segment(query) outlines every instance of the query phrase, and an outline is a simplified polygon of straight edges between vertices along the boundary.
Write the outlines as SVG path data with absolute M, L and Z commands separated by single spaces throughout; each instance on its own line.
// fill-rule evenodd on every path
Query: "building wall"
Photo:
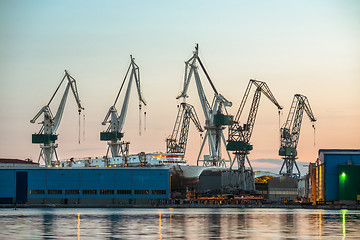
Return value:
M 317 170 L 315 163 L 310 163 L 309 165 L 308 182 L 308 197 L 311 203 L 312 202 L 316 202 L 317 200 L 317 185 L 316 168 Z
M 254 175 L 249 171 L 245 171 L 244 176 L 245 174 L 245 189 L 241 189 L 241 178 L 240 171 L 213 171 L 205 171 L 200 175 L 199 182 L 197 186 L 197 191 L 202 192 L 214 191 L 218 191 L 222 192 L 226 190 L 239 190 L 239 189 L 243 190 L 254 191 Z
M 297 179 L 286 176 L 280 176 L 282 177 L 273 178 L 268 180 L 268 194 L 269 200 L 277 202 L 282 202 L 286 201 L 295 200 L 298 196 L 298 181 Z
M 139 198 L 138 203 L 142 199 L 165 199 L 169 198 L 170 190 L 170 174 L 169 169 L 143 168 L 84 168 L 80 169 L 58 168 L 39 168 L 35 169 L 13 168 L 2 168 L 0 171 L 0 202 L 7 203 L 10 198 L 14 202 L 19 193 L 19 187 L 26 187 L 26 192 L 27 203 L 110 203 L 108 204 L 122 202 L 129 203 Z M 24 179 L 20 181 L 26 181 L 24 178 L 19 178 L 19 172 L 27 172 L 27 183 L 19 183 L 15 179 Z

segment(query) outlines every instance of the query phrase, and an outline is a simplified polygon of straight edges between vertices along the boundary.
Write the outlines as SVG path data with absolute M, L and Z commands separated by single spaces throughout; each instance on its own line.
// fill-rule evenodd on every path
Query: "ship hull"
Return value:
M 201 174 L 204 170 L 208 168 L 208 167 L 199 166 L 183 165 L 176 165 L 171 168 L 171 190 L 174 191 L 183 191 L 189 189 L 193 189 L 198 182 L 199 182 L 199 178 Z

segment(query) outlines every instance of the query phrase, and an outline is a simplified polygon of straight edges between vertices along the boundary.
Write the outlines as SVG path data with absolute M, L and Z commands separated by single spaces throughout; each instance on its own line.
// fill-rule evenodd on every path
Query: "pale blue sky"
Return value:
M 316 135 L 317 146 L 313 148 L 313 134 L 309 120 L 305 118 L 299 145 L 299 161 L 307 162 L 316 160 L 318 148 L 360 148 L 360 2 L 355 0 L 288 1 L 68 1 L 13 1 L 0 0 L 0 157 L 30 158 L 37 160 L 40 146 L 31 143 L 31 134 L 39 130 L 41 126 L 28 122 L 49 99 L 62 77 L 64 69 L 68 69 L 78 82 L 80 97 L 86 109 L 86 141 L 77 145 L 77 119 L 75 103 L 72 96 L 69 97 L 63 120 L 58 130 L 59 142 L 58 154 L 61 159 L 73 157 L 102 156 L 106 151 L 106 143 L 99 142 L 99 132 L 105 128 L 100 124 L 115 97 L 129 62 L 129 55 L 133 54 L 141 70 L 143 92 L 148 104 L 147 132 L 138 137 L 138 119 L 137 100 L 134 90 L 124 131 L 125 139 L 131 141 L 131 153 L 158 151 L 165 151 L 165 139 L 171 132 L 177 110 L 175 97 L 179 94 L 182 82 L 184 61 L 191 56 L 195 43 L 200 43 L 200 55 L 219 91 L 235 104 L 229 111 L 235 115 L 249 79 L 254 78 L 266 81 L 284 110 L 281 121 L 284 122 L 294 94 L 298 92 L 307 96 L 318 120 Z M 249 159 L 277 159 L 278 137 L 278 120 L 276 108 L 263 97 L 260 107 L 252 141 L 254 148 Z M 190 163 L 195 163 L 200 141 L 198 133 L 192 127 L 187 157 Z M 198 113 L 202 119 L 194 84 L 191 84 L 189 103 L 196 105 Z M 278 169 L 278 165 L 270 166 L 261 163 L 254 167 Z M 56 103 L 52 108 L 55 112 Z

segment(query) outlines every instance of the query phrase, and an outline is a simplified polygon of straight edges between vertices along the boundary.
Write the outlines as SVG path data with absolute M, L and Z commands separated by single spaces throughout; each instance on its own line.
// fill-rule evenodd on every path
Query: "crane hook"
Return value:
M 79 129 L 78 142 L 80 145 L 81 141 L 81 119 L 80 110 L 79 112 L 79 116 L 78 121 L 79 119 L 78 123 L 79 121 Z

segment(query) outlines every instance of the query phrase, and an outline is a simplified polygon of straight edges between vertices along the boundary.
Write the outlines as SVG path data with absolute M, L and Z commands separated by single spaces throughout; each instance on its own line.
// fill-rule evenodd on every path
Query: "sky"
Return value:
M 139 134 L 139 115 L 137 94 L 133 86 L 127 117 L 123 130 L 125 134 L 124 140 L 130 141 L 130 153 L 166 151 L 165 139 L 171 134 L 180 101 L 176 99 L 183 84 L 184 62 L 191 57 L 195 44 L 199 44 L 199 55 L 218 91 L 234 104 L 228 111 L 235 115 L 250 78 L 265 81 L 278 101 L 284 108 L 279 118 L 276 107 L 266 98 L 262 96 L 251 141 L 254 149 L 248 156 L 255 170 L 279 171 L 282 161 L 278 155 L 279 141 L 279 126 L 285 122 L 294 94 L 299 93 L 307 96 L 316 119 L 315 130 L 305 114 L 298 149 L 298 163 L 303 174 L 308 163 L 316 160 L 319 149 L 337 148 L 342 149 L 360 149 L 360 1 L 353 0 L 288 1 L 284 0 L 228 1 L 91 1 L 0 0 L 0 158 L 30 158 L 36 162 L 40 151 L 39 144 L 31 144 L 31 134 L 39 131 L 41 126 L 29 122 L 49 100 L 63 76 L 65 68 L 76 79 L 80 98 L 85 110 L 85 125 L 81 114 L 81 143 L 79 144 L 79 122 L 75 100 L 69 95 L 61 124 L 57 132 L 59 136 L 57 152 L 60 159 L 105 156 L 107 144 L 99 140 L 99 133 L 107 128 L 101 124 L 119 89 L 132 55 L 140 68 L 142 93 L 147 102 L 146 111 L 146 129 Z M 195 164 L 202 139 L 195 127 L 191 125 L 186 156 L 188 163 Z M 204 120 L 194 80 L 190 83 L 188 103 L 194 105 L 202 124 Z M 214 97 L 203 74 L 201 78 L 209 101 Z M 55 113 L 63 91 L 62 87 L 50 107 Z M 122 94 L 116 108 L 120 111 L 123 98 Z M 245 118 L 248 112 L 245 108 Z

